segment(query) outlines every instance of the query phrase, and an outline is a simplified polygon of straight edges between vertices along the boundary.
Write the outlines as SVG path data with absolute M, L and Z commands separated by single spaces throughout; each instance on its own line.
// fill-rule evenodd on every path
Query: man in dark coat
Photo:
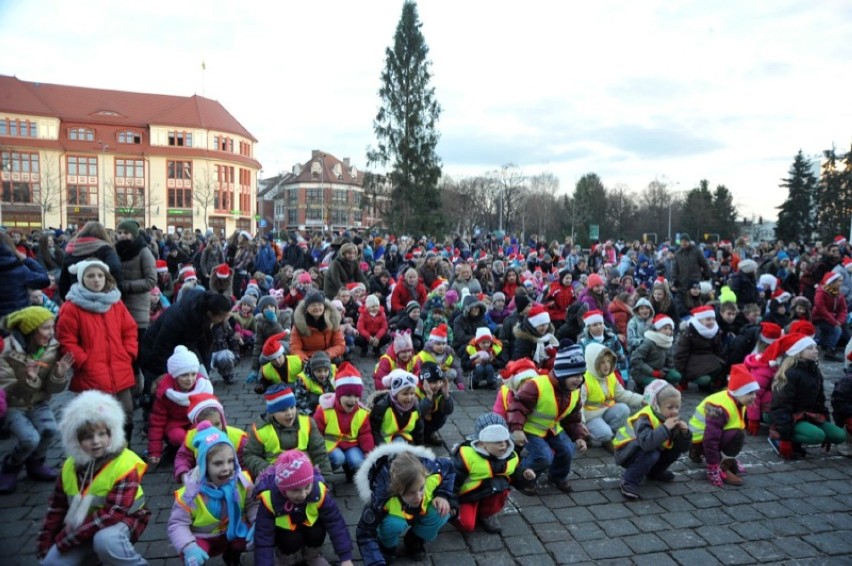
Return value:
M 689 281 L 696 281 L 709 280 L 711 273 L 709 265 L 701 250 L 693 244 L 687 234 L 681 234 L 680 247 L 675 254 L 673 266 L 673 281 L 672 290 L 684 293 L 689 289 Z

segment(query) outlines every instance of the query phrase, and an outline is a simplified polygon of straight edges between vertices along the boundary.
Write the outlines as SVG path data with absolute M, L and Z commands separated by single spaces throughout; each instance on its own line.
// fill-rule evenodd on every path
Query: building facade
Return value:
M 170 233 L 178 229 L 212 229 L 217 233 L 229 233 L 238 228 L 254 231 L 257 178 L 260 165 L 254 157 L 257 140 L 219 102 L 195 95 L 190 97 L 137 93 L 20 81 L 16 77 L 0 76 L 0 195 L 0 224 L 28 231 L 48 227 L 76 227 L 94 219 L 110 229 L 125 219 L 135 219 L 144 227 L 155 226 Z

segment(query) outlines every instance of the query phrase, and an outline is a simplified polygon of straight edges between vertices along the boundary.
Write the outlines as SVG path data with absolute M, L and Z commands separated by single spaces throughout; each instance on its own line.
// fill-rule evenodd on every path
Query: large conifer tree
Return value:
M 804 156 L 800 149 L 788 172 L 789 177 L 783 180 L 779 186 L 788 189 L 787 199 L 779 207 L 779 214 L 775 232 L 776 238 L 787 242 L 804 240 L 809 241 L 815 233 L 817 224 L 816 208 L 818 193 L 818 181 L 811 168 L 811 164 Z
M 381 107 L 374 121 L 374 130 L 378 145 L 368 151 L 368 164 L 390 165 L 389 177 L 393 187 L 391 207 L 386 219 L 390 229 L 401 234 L 440 234 L 443 228 L 443 220 L 440 214 L 440 194 L 438 183 L 441 173 L 441 162 L 435 151 L 439 136 L 436 125 L 441 109 L 435 98 L 434 87 L 430 86 L 430 62 L 427 58 L 429 50 L 422 33 L 416 3 L 406 0 L 394 37 L 393 47 L 386 50 L 386 65 L 381 77 L 382 85 L 380 89 Z

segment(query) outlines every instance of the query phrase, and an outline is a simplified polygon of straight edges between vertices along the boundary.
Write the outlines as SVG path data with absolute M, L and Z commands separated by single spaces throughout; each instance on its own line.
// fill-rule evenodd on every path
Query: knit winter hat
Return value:
M 674 330 L 674 323 L 672 319 L 668 316 L 664 314 L 660 314 L 655 316 L 652 323 L 654 328 L 657 330 L 660 330 L 666 326 L 670 326 Z
M 533 361 L 528 358 L 522 358 L 509 362 L 506 366 L 500 373 L 505 385 L 511 389 L 516 391 L 519 387 L 521 383 L 527 379 L 538 376 L 539 372 Z
M 168 358 L 167 365 L 168 372 L 171 376 L 176 377 L 186 374 L 197 374 L 199 370 L 200 364 L 195 353 L 191 351 L 184 345 L 176 346 L 172 355 Z
M 494 342 L 494 339 L 489 328 L 486 326 L 477 328 L 474 340 L 474 344 L 479 345 L 481 342 L 486 341 Z
M 789 329 L 789 334 L 793 334 L 795 333 L 802 334 L 807 336 L 814 337 L 816 333 L 815 326 L 810 322 L 806 320 L 796 320 L 790 324 Z
M 257 303 L 257 298 L 252 295 L 245 295 L 239 300 L 239 305 L 246 305 L 250 306 L 253 311 L 256 307 Z
M 543 305 L 536 303 L 531 308 L 527 316 L 528 321 L 533 328 L 535 328 L 541 325 L 548 324 L 551 322 L 549 314 Z
M 777 287 L 771 296 L 771 299 L 776 301 L 780 303 L 785 303 L 791 299 L 791 294 L 780 287 Z
M 311 304 L 318 303 L 325 303 L 325 298 L 322 292 L 316 291 L 310 291 L 306 296 L 304 300 L 305 307 L 309 307 Z
M 398 393 L 407 388 L 412 387 L 416 388 L 418 383 L 417 377 L 411 373 L 398 367 L 397 369 L 393 370 L 383 378 L 382 382 L 389 390 L 390 388 L 391 395 L 395 397 Z
M 192 446 L 196 449 L 197 453 L 196 461 L 200 478 L 206 478 L 207 469 L 207 454 L 213 447 L 219 444 L 224 444 L 230 447 L 236 456 L 236 450 L 225 432 L 221 431 L 213 426 L 209 421 L 203 421 L 196 426 L 196 433 L 192 440 Z M 239 473 L 239 464 L 235 456 L 235 473 Z
M 353 365 L 348 362 L 344 362 L 338 369 L 334 383 L 334 393 L 337 398 L 350 395 L 360 398 L 363 392 L 363 382 L 360 373 Z
M 453 289 L 449 289 L 443 298 L 447 306 L 451 308 L 459 301 L 459 297 L 458 292 Z
M 288 409 L 296 406 L 296 399 L 290 387 L 282 383 L 280 383 L 268 389 L 264 395 L 267 414 L 271 415 L 275 413 L 282 412 Z
M 739 271 L 747 274 L 756 272 L 758 266 L 756 262 L 750 259 L 746 259 L 739 262 L 738 267 Z
M 523 312 L 532 301 L 530 297 L 525 293 L 516 293 L 514 299 L 516 311 L 519 313 Z
M 266 295 L 261 298 L 258 302 L 257 307 L 258 312 L 262 313 L 264 309 L 271 306 L 277 308 L 278 307 L 277 302 L 272 296 Z
M 744 364 L 736 364 L 731 366 L 731 369 L 729 377 L 728 390 L 731 395 L 735 397 L 743 396 L 760 389 L 760 387 L 754 378 L 747 369 Z
M 286 341 L 288 336 L 287 331 L 270 336 L 265 342 L 263 346 L 261 355 L 259 358 L 260 363 L 266 363 L 275 359 L 285 354 L 285 348 L 281 341 Z
M 599 323 L 604 323 L 604 319 L 602 311 L 596 309 L 586 312 L 583 316 L 583 321 L 586 328 L 594 324 Z
M 91 258 L 83 260 L 72 265 L 68 269 L 69 273 L 77 276 L 78 282 L 82 284 L 85 273 L 88 269 L 95 267 L 100 268 L 105 273 L 110 273 L 109 265 L 95 258 Z
M 407 351 L 413 351 L 413 345 L 410 331 L 394 332 L 393 339 L 393 347 L 396 354 Z
M 476 418 L 474 422 L 474 430 L 472 435 L 468 437 L 470 440 L 478 439 L 481 432 L 490 426 L 496 425 L 504 427 L 508 430 L 508 426 L 505 419 L 500 415 L 493 412 L 485 413 Z
M 825 273 L 820 283 L 820 285 L 824 287 L 829 285 L 840 279 L 841 279 L 841 275 L 836 272 L 832 271 Z
M 578 345 L 572 345 L 566 347 L 560 348 L 556 354 L 553 369 L 553 374 L 560 379 L 585 373 L 587 368 L 584 355 L 583 348 Z
M 427 341 L 446 343 L 448 342 L 448 327 L 445 323 L 441 323 L 431 330 Z
M 369 308 L 370 307 L 375 307 L 380 306 L 380 302 L 378 297 L 375 295 L 370 295 L 366 297 L 365 302 L 365 306 Z
M 47 308 L 40 306 L 29 306 L 11 313 L 7 315 L 5 325 L 7 329 L 11 330 L 17 328 L 20 332 L 26 336 L 30 334 L 44 323 L 54 318 L 54 316 Z
M 327 352 L 323 350 L 319 350 L 312 355 L 309 362 L 310 369 L 314 371 L 321 368 L 331 368 L 331 360 Z
M 405 307 L 405 312 L 410 315 L 413 310 L 417 309 L 421 309 L 421 305 L 416 301 L 412 300 L 407 303 Z
M 693 317 L 699 320 L 707 318 L 715 318 L 715 312 L 713 307 L 709 305 L 697 307 L 690 311 Z
M 509 441 L 511 437 L 508 429 L 505 425 L 497 424 L 492 424 L 483 428 L 478 435 L 478 440 L 481 442 L 498 442 Z
M 424 362 L 420 368 L 420 379 L 423 381 L 440 381 L 444 379 L 444 375 L 440 367 L 435 362 Z
M 309 285 L 312 283 L 312 279 L 309 273 L 307 272 L 303 272 L 298 275 L 297 279 L 297 283 L 304 285 Z
M 604 284 L 603 280 L 598 274 L 594 273 L 588 276 L 587 283 L 587 287 L 590 289 Z
M 760 322 L 761 330 L 759 334 L 759 339 L 767 344 L 771 344 L 780 338 L 783 332 L 780 326 L 771 322 Z
M 834 243 L 839 246 L 846 245 L 847 241 L 846 237 L 839 235 L 834 238 Z
M 278 489 L 283 494 L 287 491 L 301 489 L 313 483 L 314 475 L 314 471 L 313 466 L 308 456 L 303 452 L 296 450 L 287 450 L 278 456 L 274 464 L 275 474 L 275 482 Z
M 129 219 L 123 221 L 116 226 L 116 231 L 125 231 L 131 234 L 135 238 L 139 237 L 140 227 L 138 222 L 134 220 Z
M 208 409 L 213 408 L 217 409 L 221 415 L 224 415 L 224 409 L 221 403 L 215 395 L 208 393 L 198 393 L 189 396 L 189 405 L 187 415 L 191 423 L 197 424 L 196 420 L 199 415 L 203 413 Z
M 215 273 L 217 278 L 225 279 L 231 276 L 231 268 L 226 263 L 222 263 L 215 268 Z

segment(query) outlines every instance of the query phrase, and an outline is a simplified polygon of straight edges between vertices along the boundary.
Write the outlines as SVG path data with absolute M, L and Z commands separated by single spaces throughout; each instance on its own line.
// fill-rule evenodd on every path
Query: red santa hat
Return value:
M 759 390 L 760 387 L 754 378 L 747 369 L 744 364 L 734 364 L 731 368 L 728 385 L 729 394 L 735 397 L 740 397 Z
M 583 316 L 584 325 L 587 327 L 597 323 L 604 323 L 604 317 L 602 311 L 595 309 L 596 310 L 591 310 L 585 313 Z
M 430 287 L 430 291 L 435 291 L 442 286 L 447 285 L 448 285 L 448 283 L 447 279 L 440 277 L 439 277 L 435 279 Z
M 758 339 L 768 344 L 772 344 L 782 336 L 782 329 L 778 324 L 770 322 L 760 322 L 761 330 Z
M 197 276 L 195 271 L 192 266 L 183 266 L 179 271 L 179 277 L 182 281 L 186 282 L 192 280 L 197 280 Z
M 359 282 L 351 282 L 346 284 L 346 288 L 351 292 L 349 293 L 353 293 L 360 288 L 362 291 L 366 291 L 366 287 L 363 283 Z
M 731 247 L 732 245 L 732 243 L 730 241 L 726 240 L 722 240 L 720 243 L 720 247 Z
M 156 260 L 155 264 L 157 273 L 164 273 L 168 272 L 168 266 L 166 261 L 164 260 Z
M 534 362 L 528 358 L 522 358 L 509 362 L 507 365 L 500 373 L 503 380 L 509 387 L 516 390 L 522 381 L 539 376 L 539 371 Z
M 485 261 L 487 258 L 487 254 L 485 250 L 483 249 L 479 251 L 478 259 L 481 261 Z
M 806 335 L 811 337 L 815 337 L 816 331 L 815 326 L 809 321 L 802 319 L 794 321 L 790 324 L 789 329 L 789 334 L 797 333 Z
M 216 267 L 215 272 L 217 277 L 223 279 L 230 277 L 231 273 L 231 269 L 226 263 L 222 263 Z
M 774 290 L 771 296 L 772 299 L 780 303 L 785 303 L 791 299 L 791 294 L 779 287 Z
M 666 326 L 670 326 L 674 330 L 674 321 L 670 317 L 665 314 L 659 314 L 654 317 L 652 324 L 656 330 L 660 330 Z
M 283 332 L 270 336 L 265 342 L 262 351 L 262 357 L 269 361 L 273 360 L 285 354 L 284 345 L 280 342 L 287 339 L 288 333 Z
M 474 340 L 474 344 L 479 345 L 481 342 L 486 341 L 494 342 L 494 339 L 489 328 L 486 326 L 477 328 L 476 333 Z
M 847 242 L 847 238 L 841 235 L 839 235 L 834 238 L 834 243 L 839 246 L 844 246 Z
M 790 333 L 777 340 L 773 343 L 761 354 L 760 359 L 771 366 L 776 366 L 780 364 L 779 360 L 782 355 L 791 356 L 795 356 L 810 346 L 816 344 L 812 337 L 804 334 L 796 333 Z
M 852 258 L 846 257 L 845 256 L 842 260 L 842 264 L 844 268 L 848 271 L 852 271 Z
M 839 273 L 832 271 L 828 271 L 830 272 L 825 273 L 820 283 L 823 287 L 827 286 L 840 279 L 841 279 L 841 275 Z
M 696 319 L 715 318 L 715 312 L 713 307 L 709 305 L 693 308 L 690 312 Z
M 603 280 L 597 273 L 594 273 L 588 276 L 587 285 L 589 289 L 605 284 Z
M 530 309 L 527 318 L 531 326 L 534 328 L 551 322 L 549 314 L 543 305 L 536 303 Z
M 448 327 L 445 323 L 441 323 L 432 329 L 427 340 L 436 342 L 447 343 L 448 341 Z
M 453 251 L 453 257 L 459 257 L 461 256 L 461 252 L 459 248 L 454 248 Z
M 336 377 L 334 381 L 335 392 L 335 396 L 338 397 L 350 395 L 355 396 L 360 398 L 363 392 L 363 381 L 359 372 L 353 365 L 348 362 L 344 362 L 340 366 L 337 371 Z
M 418 247 L 417 247 L 412 250 L 413 257 L 420 257 L 422 254 L 422 249 Z
M 224 410 L 222 404 L 215 395 L 208 393 L 198 393 L 189 396 L 189 403 L 187 415 L 191 423 L 198 424 L 196 420 L 198 416 L 208 409 L 213 408 L 217 409 L 224 416 Z

